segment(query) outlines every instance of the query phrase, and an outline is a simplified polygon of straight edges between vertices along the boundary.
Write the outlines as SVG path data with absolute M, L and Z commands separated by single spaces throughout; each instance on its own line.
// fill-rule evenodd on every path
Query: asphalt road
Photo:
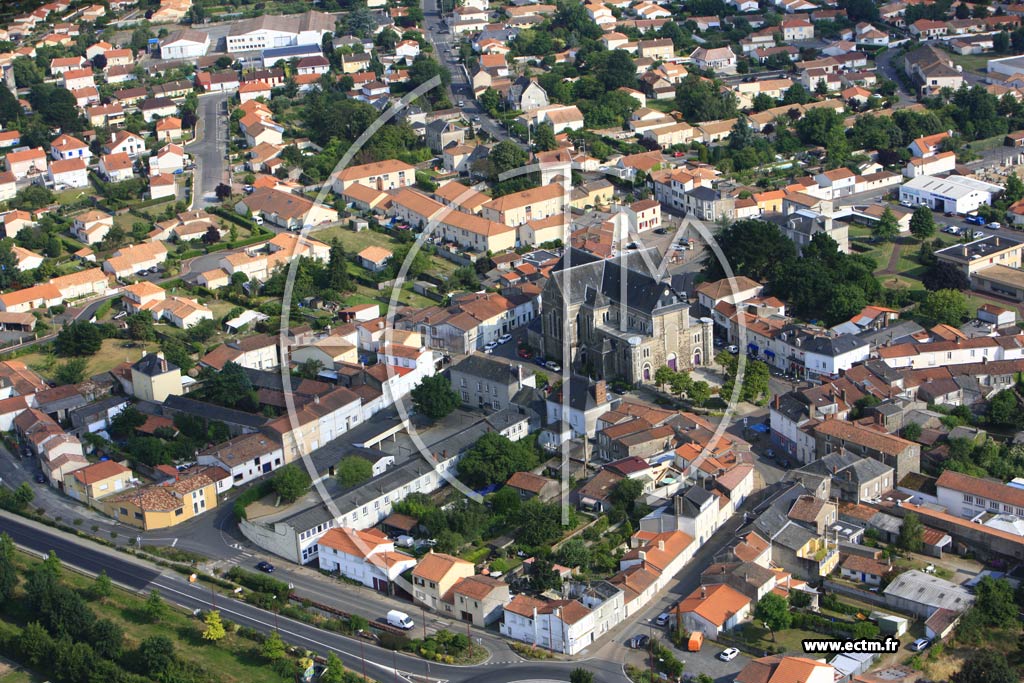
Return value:
M 191 584 L 178 575 L 160 573 L 135 559 L 105 548 L 99 548 L 75 537 L 26 520 L 0 516 L 0 530 L 9 534 L 20 547 L 43 555 L 53 550 L 64 564 L 90 574 L 106 571 L 112 580 L 136 592 L 159 591 L 167 601 L 188 609 L 218 609 L 226 619 L 265 633 L 277 629 L 285 641 L 325 655 L 333 650 L 349 668 L 357 672 L 365 669 L 368 675 L 385 682 L 390 675 L 394 680 L 447 681 L 455 683 L 479 683 L 543 680 L 567 681 L 570 670 L 582 665 L 595 673 L 595 679 L 604 683 L 619 683 L 624 680 L 620 664 L 612 661 L 562 662 L 499 662 L 492 651 L 491 661 L 472 667 L 442 666 L 380 648 L 360 640 L 324 631 L 222 595 L 216 595 L 200 584 Z
M 470 118 L 479 117 L 473 124 L 476 129 L 485 131 L 490 137 L 498 141 L 510 139 L 505 129 L 480 108 L 473 98 L 472 86 L 468 80 L 465 68 L 461 63 L 452 61 L 448 53 L 449 49 L 457 49 L 459 41 L 457 36 L 447 32 L 438 5 L 438 0 L 422 0 L 422 7 L 424 14 L 424 29 L 427 39 L 434 47 L 434 54 L 451 75 L 450 99 L 455 105 L 460 101 L 465 102 L 462 108 Z
M 232 93 L 213 93 L 200 96 L 196 139 L 187 146 L 187 152 L 193 157 L 196 167 L 194 171 L 194 190 L 192 200 L 192 208 L 205 208 L 219 203 L 215 195 L 216 186 L 224 181 L 226 144 L 228 137 L 225 103 L 230 99 Z

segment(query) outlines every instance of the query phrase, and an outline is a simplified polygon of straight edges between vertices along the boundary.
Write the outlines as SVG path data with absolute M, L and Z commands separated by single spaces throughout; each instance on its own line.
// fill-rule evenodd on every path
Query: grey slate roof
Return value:
M 510 386 L 518 382 L 516 374 L 517 364 L 497 359 L 491 356 L 476 354 L 471 354 L 451 368 L 452 372 L 458 372 L 494 383 Z M 524 377 L 533 373 L 527 366 L 523 366 Z
M 630 250 L 623 259 L 603 259 L 582 250 L 572 249 L 552 268 L 551 281 L 563 291 L 563 296 L 571 305 L 586 302 L 594 304 L 622 303 L 622 278 L 626 278 L 626 306 L 647 313 L 688 306 L 687 302 L 670 284 L 658 282 L 650 274 L 640 250 Z M 654 249 L 651 262 L 660 263 L 660 257 Z

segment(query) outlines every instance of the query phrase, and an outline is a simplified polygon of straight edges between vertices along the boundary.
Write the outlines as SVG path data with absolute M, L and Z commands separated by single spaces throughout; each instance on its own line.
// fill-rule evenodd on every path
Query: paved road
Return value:
M 479 117 L 479 121 L 473 121 L 474 127 L 482 130 L 499 142 L 510 138 L 505 129 L 480 108 L 473 98 L 472 86 L 468 80 L 465 68 L 461 63 L 451 61 L 448 49 L 457 49 L 460 40 L 446 30 L 438 5 L 438 0 L 421 0 L 424 14 L 424 28 L 428 41 L 433 44 L 436 57 L 451 74 L 450 100 L 456 105 L 461 100 L 464 104 L 463 109 L 470 118 Z
M 218 609 L 225 618 L 264 633 L 277 629 L 285 641 L 325 655 L 333 650 L 349 668 L 358 672 L 365 668 L 368 675 L 378 679 L 448 681 L 455 683 L 507 683 L 530 680 L 568 680 L 568 673 L 581 662 L 508 662 L 493 653 L 489 662 L 473 667 L 442 666 L 373 646 L 358 639 L 341 636 L 272 613 L 222 595 L 218 596 L 201 584 L 190 584 L 179 575 L 159 573 L 146 564 L 112 550 L 94 546 L 75 537 L 26 520 L 0 516 L 0 530 L 7 532 L 21 548 L 41 554 L 53 550 L 66 565 L 91 574 L 105 570 L 114 581 L 134 591 L 143 592 L 156 589 L 170 602 L 187 609 Z M 591 660 L 582 664 L 595 673 L 595 679 L 603 683 L 620 683 L 624 679 L 619 662 Z
M 215 195 L 216 186 L 224 181 L 226 145 L 228 139 L 227 118 L 225 111 L 226 102 L 230 99 L 232 93 L 213 93 L 200 96 L 196 137 L 187 147 L 187 152 L 193 157 L 196 167 L 194 171 L 194 187 L 191 208 L 205 208 L 219 203 Z

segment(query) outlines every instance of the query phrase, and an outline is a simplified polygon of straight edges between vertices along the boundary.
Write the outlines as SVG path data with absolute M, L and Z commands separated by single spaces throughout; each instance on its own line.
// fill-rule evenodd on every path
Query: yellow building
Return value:
M 99 501 L 97 506 L 114 519 L 144 530 L 153 530 L 170 528 L 189 520 L 217 506 L 216 483 L 206 472 L 200 472 L 163 484 L 153 484 L 132 489 Z
M 166 360 L 162 352 L 147 355 L 131 366 L 131 376 L 134 395 L 140 399 L 155 402 L 163 402 L 169 395 L 180 395 L 184 393 L 180 369 Z
M 130 486 L 133 474 L 130 469 L 113 461 L 108 460 L 93 464 L 73 472 L 71 476 L 64 479 L 65 493 L 76 500 L 91 506 L 97 500 L 125 490 Z
M 437 609 L 441 606 L 443 597 L 461 580 L 474 575 L 474 565 L 470 562 L 442 553 L 436 553 L 432 551 L 421 559 L 413 570 L 412 574 L 416 601 L 424 603 L 432 609 Z

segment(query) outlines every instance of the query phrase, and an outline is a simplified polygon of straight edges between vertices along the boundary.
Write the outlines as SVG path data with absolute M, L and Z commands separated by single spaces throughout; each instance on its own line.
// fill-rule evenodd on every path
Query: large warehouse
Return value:
M 924 176 L 910 180 L 900 187 L 899 197 L 901 202 L 909 202 L 911 206 L 925 205 L 937 211 L 965 214 L 975 211 L 983 204 L 991 204 L 993 197 L 1002 191 L 1002 186 L 962 176 L 951 176 L 944 178 Z

